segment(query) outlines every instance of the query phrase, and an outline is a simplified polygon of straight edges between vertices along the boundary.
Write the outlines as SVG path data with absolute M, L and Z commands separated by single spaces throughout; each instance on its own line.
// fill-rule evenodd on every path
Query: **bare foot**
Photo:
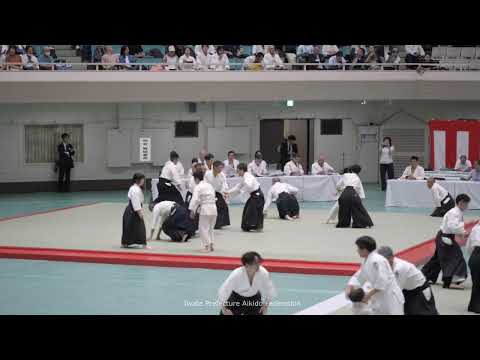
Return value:
M 210 251 L 213 252 L 214 250 L 213 243 L 211 243 L 209 249 L 210 247 Z
M 210 252 L 210 247 L 208 246 L 206 246 L 198 251 L 202 252 L 200 253 L 206 253 Z
M 285 219 L 291 221 L 293 220 L 292 217 L 291 218 L 288 214 L 287 216 L 286 214 Z
M 466 288 L 463 285 L 459 284 L 450 284 L 450 287 L 448 288 L 453 289 L 459 290 L 463 290 Z
M 144 244 L 143 249 L 147 250 L 151 250 L 153 248 L 149 247 L 151 246 L 145 245 Z

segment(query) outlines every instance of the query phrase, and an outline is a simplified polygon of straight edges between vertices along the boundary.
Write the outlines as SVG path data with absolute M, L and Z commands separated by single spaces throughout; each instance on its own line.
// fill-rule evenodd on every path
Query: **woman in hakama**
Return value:
M 143 207 L 144 197 L 143 191 L 142 189 L 145 183 L 145 176 L 140 173 L 135 173 L 133 177 L 133 183 L 128 192 L 129 203 L 126 208 L 123 215 L 122 237 L 121 239 L 122 247 L 126 248 L 133 244 L 141 245 L 145 248 L 147 248 L 146 231 L 142 207 Z
M 238 175 L 242 178 L 241 182 L 226 192 L 232 196 L 234 196 L 242 192 L 246 192 L 250 194 L 250 196 L 245 205 L 243 210 L 241 227 L 243 231 L 250 231 L 254 230 L 258 231 L 262 231 L 264 222 L 264 217 L 263 210 L 265 201 L 264 196 L 259 183 L 254 176 L 247 171 L 247 165 L 244 163 L 240 163 L 237 168 Z
M 211 184 L 215 191 L 216 198 L 217 218 L 215 226 L 215 229 L 220 229 L 225 226 L 229 226 L 230 224 L 229 209 L 224 197 L 228 187 L 225 176 L 223 172 L 224 167 L 224 163 L 221 161 L 214 161 L 212 165 L 212 170 L 208 170 L 205 174 L 205 181 Z
M 255 252 L 247 252 L 242 256 L 241 261 L 243 266 L 235 268 L 219 289 L 219 302 L 221 306 L 221 310 L 220 315 L 266 315 L 270 302 L 276 295 L 276 291 L 270 277 L 269 272 L 260 264 L 263 260 L 259 254 Z
M 351 222 L 353 228 L 363 228 L 372 227 L 373 223 L 367 211 L 363 205 L 361 200 L 365 198 L 362 182 L 358 176 L 362 168 L 358 165 L 353 165 L 350 169 L 350 173 L 346 173 L 342 175 L 342 178 L 337 186 L 337 188 L 345 187 L 338 200 L 339 209 L 338 210 L 338 222 L 336 226 L 338 228 L 350 227 Z
M 470 256 L 468 263 L 472 280 L 472 288 L 470 301 L 468 307 L 468 312 L 480 313 L 480 222 L 475 225 L 475 226 L 472 230 L 467 242 L 466 246 L 467 252 Z

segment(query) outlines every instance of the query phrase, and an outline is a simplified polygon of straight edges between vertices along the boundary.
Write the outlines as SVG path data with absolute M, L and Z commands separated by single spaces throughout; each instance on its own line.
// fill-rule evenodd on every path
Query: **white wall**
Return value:
M 350 158 L 345 160 L 347 164 L 356 161 L 356 126 L 372 123 L 379 124 L 385 119 L 392 117 L 383 125 L 396 128 L 404 126 L 425 128 L 426 124 L 421 122 L 434 118 L 448 119 L 465 118 L 473 118 L 480 119 L 480 104 L 475 102 L 437 102 L 417 101 L 386 103 L 388 102 L 369 102 L 364 106 L 357 101 L 320 101 L 316 102 L 296 102 L 294 108 L 286 108 L 285 102 L 227 103 L 198 103 L 197 113 L 189 114 L 185 103 L 111 104 L 0 104 L 0 182 L 55 180 L 51 164 L 39 165 L 28 165 L 24 163 L 24 124 L 80 123 L 84 125 L 85 154 L 83 163 L 77 163 L 72 178 L 81 180 L 98 179 L 128 179 L 134 170 L 141 170 L 150 176 L 157 174 L 158 169 L 140 165 L 129 168 L 107 168 L 106 163 L 106 148 L 107 130 L 115 127 L 142 128 L 173 128 L 174 120 L 200 120 L 199 139 L 174 139 L 175 150 L 180 154 L 185 167 L 188 167 L 191 159 L 207 142 L 207 127 L 246 126 L 251 128 L 250 154 L 245 155 L 240 160 L 248 161 L 259 147 L 259 121 L 264 118 L 311 118 L 315 119 L 330 118 L 344 118 L 344 136 L 320 136 L 319 119 L 315 127 L 315 153 L 325 153 L 332 164 L 340 170 L 342 165 L 341 152 L 349 154 Z M 227 154 L 215 154 L 218 158 L 223 159 Z M 427 141 L 424 148 L 428 150 Z M 166 161 L 169 154 L 165 154 Z

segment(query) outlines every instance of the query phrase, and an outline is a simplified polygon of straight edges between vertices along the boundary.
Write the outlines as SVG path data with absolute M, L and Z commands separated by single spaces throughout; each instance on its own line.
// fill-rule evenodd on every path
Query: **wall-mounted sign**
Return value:
M 141 137 L 143 138 L 139 138 L 139 142 L 140 150 L 139 154 L 140 158 L 140 162 L 150 162 L 151 160 L 151 138 L 147 137 Z

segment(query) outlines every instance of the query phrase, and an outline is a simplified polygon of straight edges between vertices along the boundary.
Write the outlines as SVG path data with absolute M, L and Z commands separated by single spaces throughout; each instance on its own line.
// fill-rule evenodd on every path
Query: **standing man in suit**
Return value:
M 69 135 L 65 132 L 62 136 L 62 143 L 59 144 L 57 149 L 58 151 L 58 165 L 59 171 L 58 188 L 58 192 L 70 192 L 70 174 L 71 170 L 74 166 L 73 160 L 73 156 L 75 152 L 72 145 L 69 142 Z M 63 181 L 65 177 L 65 182 Z
M 297 154 L 298 152 L 298 148 L 296 142 L 296 137 L 293 135 L 289 135 L 286 141 L 282 142 L 280 151 L 280 155 L 281 169 L 283 169 L 286 163 L 290 161 L 292 158 L 292 154 Z

